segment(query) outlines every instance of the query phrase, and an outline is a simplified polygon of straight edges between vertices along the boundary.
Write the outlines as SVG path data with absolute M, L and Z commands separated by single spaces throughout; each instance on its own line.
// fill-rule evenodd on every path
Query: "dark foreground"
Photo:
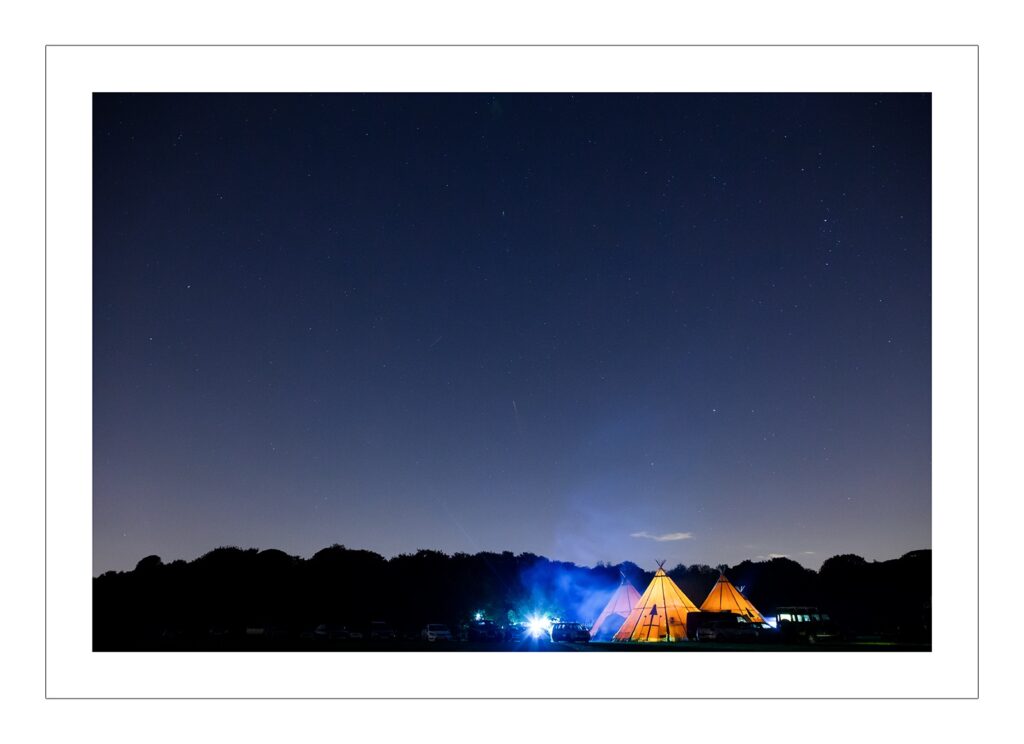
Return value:
M 107 648 L 97 645 L 95 651 L 291 652 L 596 652 L 806 652 L 823 651 L 840 652 L 931 651 L 931 645 L 870 640 L 825 642 L 814 644 L 792 644 L 765 642 L 753 643 L 733 643 L 712 641 L 671 643 L 554 643 L 543 639 L 518 641 L 471 641 L 429 642 L 421 640 L 403 639 L 385 641 L 355 640 L 336 641 L 286 638 L 243 637 L 239 638 L 206 638 L 200 639 L 168 638 L 137 645 L 128 644 Z

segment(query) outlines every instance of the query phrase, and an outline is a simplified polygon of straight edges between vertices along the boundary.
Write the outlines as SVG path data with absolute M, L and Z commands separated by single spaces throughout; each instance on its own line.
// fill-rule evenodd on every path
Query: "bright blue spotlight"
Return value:
M 547 616 L 542 616 L 532 615 L 527 618 L 527 629 L 531 637 L 536 639 L 550 632 L 551 627 L 551 623 Z

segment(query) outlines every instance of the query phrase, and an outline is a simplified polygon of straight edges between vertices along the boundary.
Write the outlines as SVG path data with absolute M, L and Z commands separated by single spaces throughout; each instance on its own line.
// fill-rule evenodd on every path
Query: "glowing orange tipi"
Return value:
M 664 571 L 662 561 L 653 579 L 614 637 L 615 641 L 660 642 L 673 642 L 687 640 L 686 621 L 688 613 L 700 611 Z
M 609 640 L 619 629 L 641 597 L 639 593 L 626 578 L 623 573 L 621 582 L 590 629 L 591 640 Z
M 751 622 L 764 623 L 763 618 L 756 608 L 746 599 L 726 577 L 723 573 L 700 608 L 701 611 L 710 612 L 730 612 L 741 615 Z

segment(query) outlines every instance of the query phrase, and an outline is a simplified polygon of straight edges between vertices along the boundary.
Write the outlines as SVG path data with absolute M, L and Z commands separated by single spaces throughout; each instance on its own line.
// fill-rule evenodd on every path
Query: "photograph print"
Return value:
M 93 314 L 93 651 L 456 652 L 931 651 L 931 339 L 932 101 L 928 93 L 94 93 L 92 122 Z

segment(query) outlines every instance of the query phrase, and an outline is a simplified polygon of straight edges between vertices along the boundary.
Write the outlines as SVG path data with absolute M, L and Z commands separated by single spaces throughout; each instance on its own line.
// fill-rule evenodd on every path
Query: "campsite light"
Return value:
M 530 635 L 535 639 L 550 631 L 551 627 L 551 623 L 547 616 L 538 616 L 534 614 L 527 617 L 527 628 Z

